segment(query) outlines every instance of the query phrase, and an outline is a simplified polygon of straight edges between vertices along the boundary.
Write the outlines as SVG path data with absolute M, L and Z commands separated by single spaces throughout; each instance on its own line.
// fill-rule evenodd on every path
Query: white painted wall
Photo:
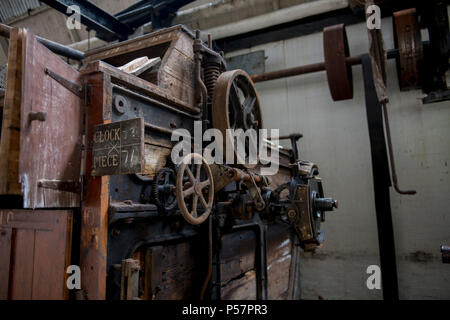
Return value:
M 305 135 L 299 144 L 301 157 L 318 163 L 326 194 L 339 200 L 339 210 L 329 214 L 324 225 L 325 245 L 314 254 L 303 254 L 301 279 L 303 298 L 314 299 L 382 299 L 381 291 L 366 289 L 366 267 L 379 262 L 370 150 L 361 66 L 354 66 L 353 70 L 354 80 L 354 99 L 340 102 L 332 102 L 324 72 L 256 84 L 262 105 L 264 126 L 268 128 L 279 128 L 281 135 L 299 131 Z M 395 63 L 392 59 L 388 64 L 388 83 L 391 102 L 388 106 L 399 181 L 403 189 L 417 189 L 418 194 L 414 196 L 401 196 L 391 191 L 391 201 L 397 253 L 400 299 L 450 299 L 450 266 L 441 263 L 439 248 L 440 244 L 450 244 L 450 185 L 449 181 L 450 149 L 450 102 L 427 105 L 421 104 L 421 91 L 400 92 L 397 81 Z M 232 53 L 228 56 L 264 49 L 267 57 L 266 72 L 323 61 L 322 32 L 307 36 L 275 42 Z M 351 53 L 355 55 L 368 52 L 368 38 L 364 23 L 347 27 Z M 392 26 L 391 17 L 382 21 L 385 48 L 393 48 Z

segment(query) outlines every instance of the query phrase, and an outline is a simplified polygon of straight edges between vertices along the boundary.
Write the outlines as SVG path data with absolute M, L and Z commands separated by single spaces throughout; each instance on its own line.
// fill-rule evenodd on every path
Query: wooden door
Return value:
M 72 220 L 72 212 L 67 210 L 0 210 L 0 299 L 27 300 L 68 299 L 68 293 L 66 282 L 67 275 L 66 270 L 70 263 Z
M 80 176 L 84 98 L 82 90 L 83 86 L 79 72 L 38 42 L 33 34 L 26 32 L 23 44 L 23 83 L 21 105 L 19 176 L 25 208 L 37 208 L 80 207 Z

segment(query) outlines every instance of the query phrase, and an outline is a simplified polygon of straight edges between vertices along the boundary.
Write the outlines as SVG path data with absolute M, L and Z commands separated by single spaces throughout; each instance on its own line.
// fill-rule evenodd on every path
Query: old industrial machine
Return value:
M 370 54 L 350 57 L 344 24 L 324 28 L 324 62 L 250 76 L 241 69 L 229 70 L 223 53 L 213 50 L 211 37 L 205 44 L 198 31 L 194 33 L 182 26 L 175 26 L 83 53 L 36 36 L 27 30 L 0 25 L 0 35 L 9 38 L 8 63 L 1 107 L 0 170 L 0 299 L 284 299 L 299 298 L 299 250 L 314 251 L 324 243 L 321 225 L 327 212 L 337 208 L 337 201 L 325 196 L 317 165 L 302 158 L 297 145 L 302 137 L 301 133 L 244 140 L 244 154 L 240 153 L 230 130 L 263 130 L 263 117 L 254 82 L 325 70 L 333 100 L 344 100 L 353 98 L 352 65 L 362 64 L 363 68 L 380 248 L 384 297 L 395 299 L 398 295 L 392 225 L 389 202 L 391 178 L 396 192 L 414 195 L 414 190 L 402 191 L 397 184 L 386 105 L 386 58 L 397 58 L 400 89 L 421 88 L 426 95 L 424 103 L 448 100 L 448 87 L 444 76 L 448 69 L 448 40 L 448 18 L 437 14 L 443 3 L 429 7 L 396 12 L 393 19 L 397 48 L 385 52 L 379 30 L 369 30 Z M 104 21 L 102 25 L 84 14 L 83 19 L 104 39 L 126 39 L 134 30 L 120 25 L 139 25 L 141 16 L 130 22 L 130 15 L 144 9 L 140 5 Z M 218 145 L 219 159 L 239 160 L 210 162 L 204 154 L 210 144 L 201 139 L 210 128 L 225 137 Z M 255 163 L 247 162 L 247 153 L 262 146 L 279 157 L 268 162 L 261 158 Z M 187 141 L 189 151 L 178 161 L 173 161 L 173 152 L 181 141 Z M 163 26 L 171 21 L 171 8 L 167 8 L 156 24 Z M 274 161 L 279 169 L 274 175 L 262 174 Z M 420 30 L 423 26 L 428 28 L 430 40 L 422 43 Z M 290 149 L 279 146 L 278 140 L 290 140 Z M 390 167 L 384 137 L 384 128 L 388 139 Z M 46 1 L 59 9 L 64 2 Z M 78 269 L 81 283 L 77 287 L 76 275 Z
M 261 175 L 262 163 L 249 164 L 208 163 L 202 154 L 205 144 L 187 154 L 180 163 L 173 163 L 171 153 L 176 143 L 172 137 L 177 128 L 195 136 L 195 123 L 201 123 L 202 132 L 213 127 L 227 138 L 227 129 L 259 129 L 263 127 L 261 110 L 255 87 L 249 75 L 241 70 L 228 70 L 224 57 L 202 41 L 198 31 L 194 34 L 182 26 L 174 26 L 145 36 L 91 51 L 84 56 L 78 69 L 73 68 L 45 47 L 38 38 L 25 29 L 2 27 L 10 40 L 1 143 L 1 192 L 0 226 L 1 230 L 0 295 L 1 299 L 60 299 L 70 297 L 80 299 L 231 299 L 242 298 L 275 299 L 296 297 L 296 279 L 298 275 L 298 247 L 310 251 L 322 245 L 323 235 L 319 225 L 325 220 L 325 213 L 337 207 L 337 201 L 325 197 L 317 165 L 302 159 L 296 146 L 301 134 L 246 141 L 247 144 L 264 145 L 279 152 L 277 173 L 270 176 Z M 81 288 L 69 291 L 66 283 L 69 265 L 80 266 Z M 279 139 L 290 139 L 291 149 L 282 148 L 275 142 Z M 231 150 L 223 148 L 223 158 L 237 156 L 235 145 Z

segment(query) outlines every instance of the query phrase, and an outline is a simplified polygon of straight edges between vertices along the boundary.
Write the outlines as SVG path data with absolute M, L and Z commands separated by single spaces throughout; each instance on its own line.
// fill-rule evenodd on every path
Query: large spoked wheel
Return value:
M 212 173 L 210 168 L 205 159 L 200 154 L 192 153 L 184 157 L 178 169 L 176 183 L 176 196 L 179 209 L 184 218 L 191 224 L 196 225 L 203 223 L 211 213 L 214 199 L 214 189 Z
M 231 150 L 235 153 L 231 156 L 246 167 L 252 167 L 248 160 L 248 154 L 250 147 L 258 151 L 258 136 L 253 140 L 249 138 L 245 143 L 245 152 L 238 153 L 234 138 L 227 129 L 241 129 L 245 130 L 252 129 L 256 130 L 256 134 L 258 134 L 258 130 L 262 128 L 262 119 L 259 101 L 255 87 L 250 77 L 245 71 L 239 69 L 222 73 L 219 77 L 216 84 L 213 100 L 213 110 L 212 114 L 213 126 L 219 130 L 225 138 L 224 140 L 223 153 L 224 159 L 229 159 L 226 154 L 227 150 L 226 145 L 233 146 Z

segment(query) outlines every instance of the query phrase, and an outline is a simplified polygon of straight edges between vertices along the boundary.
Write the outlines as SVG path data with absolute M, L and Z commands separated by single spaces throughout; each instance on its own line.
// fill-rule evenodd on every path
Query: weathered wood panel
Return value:
M 81 255 L 80 260 L 81 274 L 82 272 L 81 284 L 84 295 L 84 298 L 92 300 L 102 300 L 106 298 L 106 265 L 108 225 L 109 189 L 109 176 L 95 177 L 91 175 L 92 167 L 92 144 L 88 144 L 86 151 L 86 188 L 84 191 L 84 199 L 82 209 L 81 236 L 80 249 Z M 103 73 L 93 73 L 86 78 L 91 89 L 89 97 L 89 108 L 87 109 L 86 138 L 87 141 L 93 141 L 94 131 L 95 124 L 110 123 L 111 111 L 111 93 L 110 80 L 109 76 Z
M 222 238 L 221 267 L 222 299 L 230 300 L 237 299 L 256 299 L 256 287 L 255 244 L 254 233 L 251 231 L 245 231 L 226 235 Z M 267 255 L 268 299 L 290 299 L 289 295 L 292 278 L 291 272 L 292 254 L 293 248 L 291 238 L 291 233 L 288 225 L 273 224 L 275 225 L 267 225 L 266 240 Z
M 25 300 L 34 299 L 32 300 L 50 299 L 55 300 L 68 298 L 68 291 L 66 285 L 66 268 L 70 264 L 72 217 L 72 212 L 65 210 L 44 211 L 14 210 L 0 210 L 0 255 L 2 256 L 0 286 L 1 299 Z
M 175 97 L 193 106 L 195 105 L 195 96 L 194 81 L 195 67 L 193 49 L 193 38 L 185 32 L 178 32 L 178 38 L 171 46 L 167 52 L 159 70 L 158 81 L 159 86 L 167 90 Z
M 24 208 L 75 207 L 80 207 L 80 194 L 75 185 L 79 183 L 81 158 L 83 107 L 82 98 L 54 79 L 47 70 L 71 82 L 81 86 L 82 82 L 79 73 L 53 53 L 38 42 L 33 34 L 28 31 L 25 38 L 24 55 L 23 80 L 21 114 L 19 177 L 24 198 Z M 56 187 L 49 187 L 41 182 L 45 180 L 73 185 L 73 191 Z M 39 120 L 32 120 L 36 113 L 40 114 Z
M 101 60 L 116 67 L 122 66 L 134 59 L 145 56 L 149 58 L 157 57 L 161 57 L 161 64 L 157 70 L 141 75 L 142 78 L 154 83 L 159 87 L 168 93 L 168 95 L 192 107 L 196 106 L 195 105 L 194 74 L 193 43 L 193 36 L 180 26 L 175 26 L 148 35 L 96 50 L 88 53 L 84 61 L 86 63 Z
M 196 293 L 193 289 L 195 282 L 195 272 L 196 261 L 195 261 L 190 242 L 183 242 L 176 245 L 172 245 L 164 247 L 161 260 L 163 273 L 162 274 L 162 292 L 158 298 L 163 300 L 168 299 L 172 300 L 191 299 L 196 299 Z
M 256 293 L 257 289 L 256 282 L 256 274 L 254 270 L 251 270 L 242 275 L 242 277 L 232 281 L 222 288 L 221 298 L 224 300 L 256 300 Z
M 141 50 L 164 43 L 169 42 L 175 38 L 177 33 L 182 28 L 179 26 L 175 26 L 170 28 L 162 29 L 158 31 L 135 39 L 132 39 L 115 44 L 102 48 L 95 49 L 87 53 L 83 63 L 87 63 L 99 60 L 107 60 L 116 62 L 119 64 L 126 64 L 112 59 L 113 58 L 128 55 L 128 62 L 139 56 L 132 56 L 132 53 Z
M 9 44 L 8 59 L 7 81 L 4 102 L 2 122 L 2 129 L 0 141 L 0 194 L 6 194 L 21 195 L 21 189 L 18 178 L 19 174 L 19 165 L 20 127 L 20 112 L 22 81 L 22 45 L 23 33 L 22 29 L 13 28 L 10 34 Z
M 283 225 L 274 225 L 268 228 L 267 237 L 267 252 L 268 298 L 272 300 L 283 299 L 289 299 L 288 293 L 290 285 L 290 281 L 292 281 L 291 271 L 292 253 L 293 249 L 291 237 L 290 227 Z
M 84 70 L 80 71 L 83 74 L 88 74 L 96 72 L 104 72 L 111 76 L 112 83 L 124 86 L 128 89 L 135 91 L 169 104 L 189 113 L 197 114 L 201 111 L 196 107 L 194 107 L 168 93 L 167 91 L 160 88 L 156 85 L 145 80 L 130 74 L 128 74 L 108 64 L 101 61 L 97 61 L 88 65 Z
M 8 299 L 9 282 L 10 272 L 10 259 L 11 249 L 12 229 L 5 229 L 0 226 L 0 251 L 1 255 L 0 264 L 0 300 L 4 300 Z
M 220 268 L 221 280 L 221 284 L 224 285 L 233 279 L 241 276 L 245 273 L 255 268 L 255 245 L 256 245 L 254 233 L 253 231 L 246 231 L 242 232 L 237 232 L 224 235 L 222 239 L 222 249 L 220 253 L 220 257 L 221 263 Z

